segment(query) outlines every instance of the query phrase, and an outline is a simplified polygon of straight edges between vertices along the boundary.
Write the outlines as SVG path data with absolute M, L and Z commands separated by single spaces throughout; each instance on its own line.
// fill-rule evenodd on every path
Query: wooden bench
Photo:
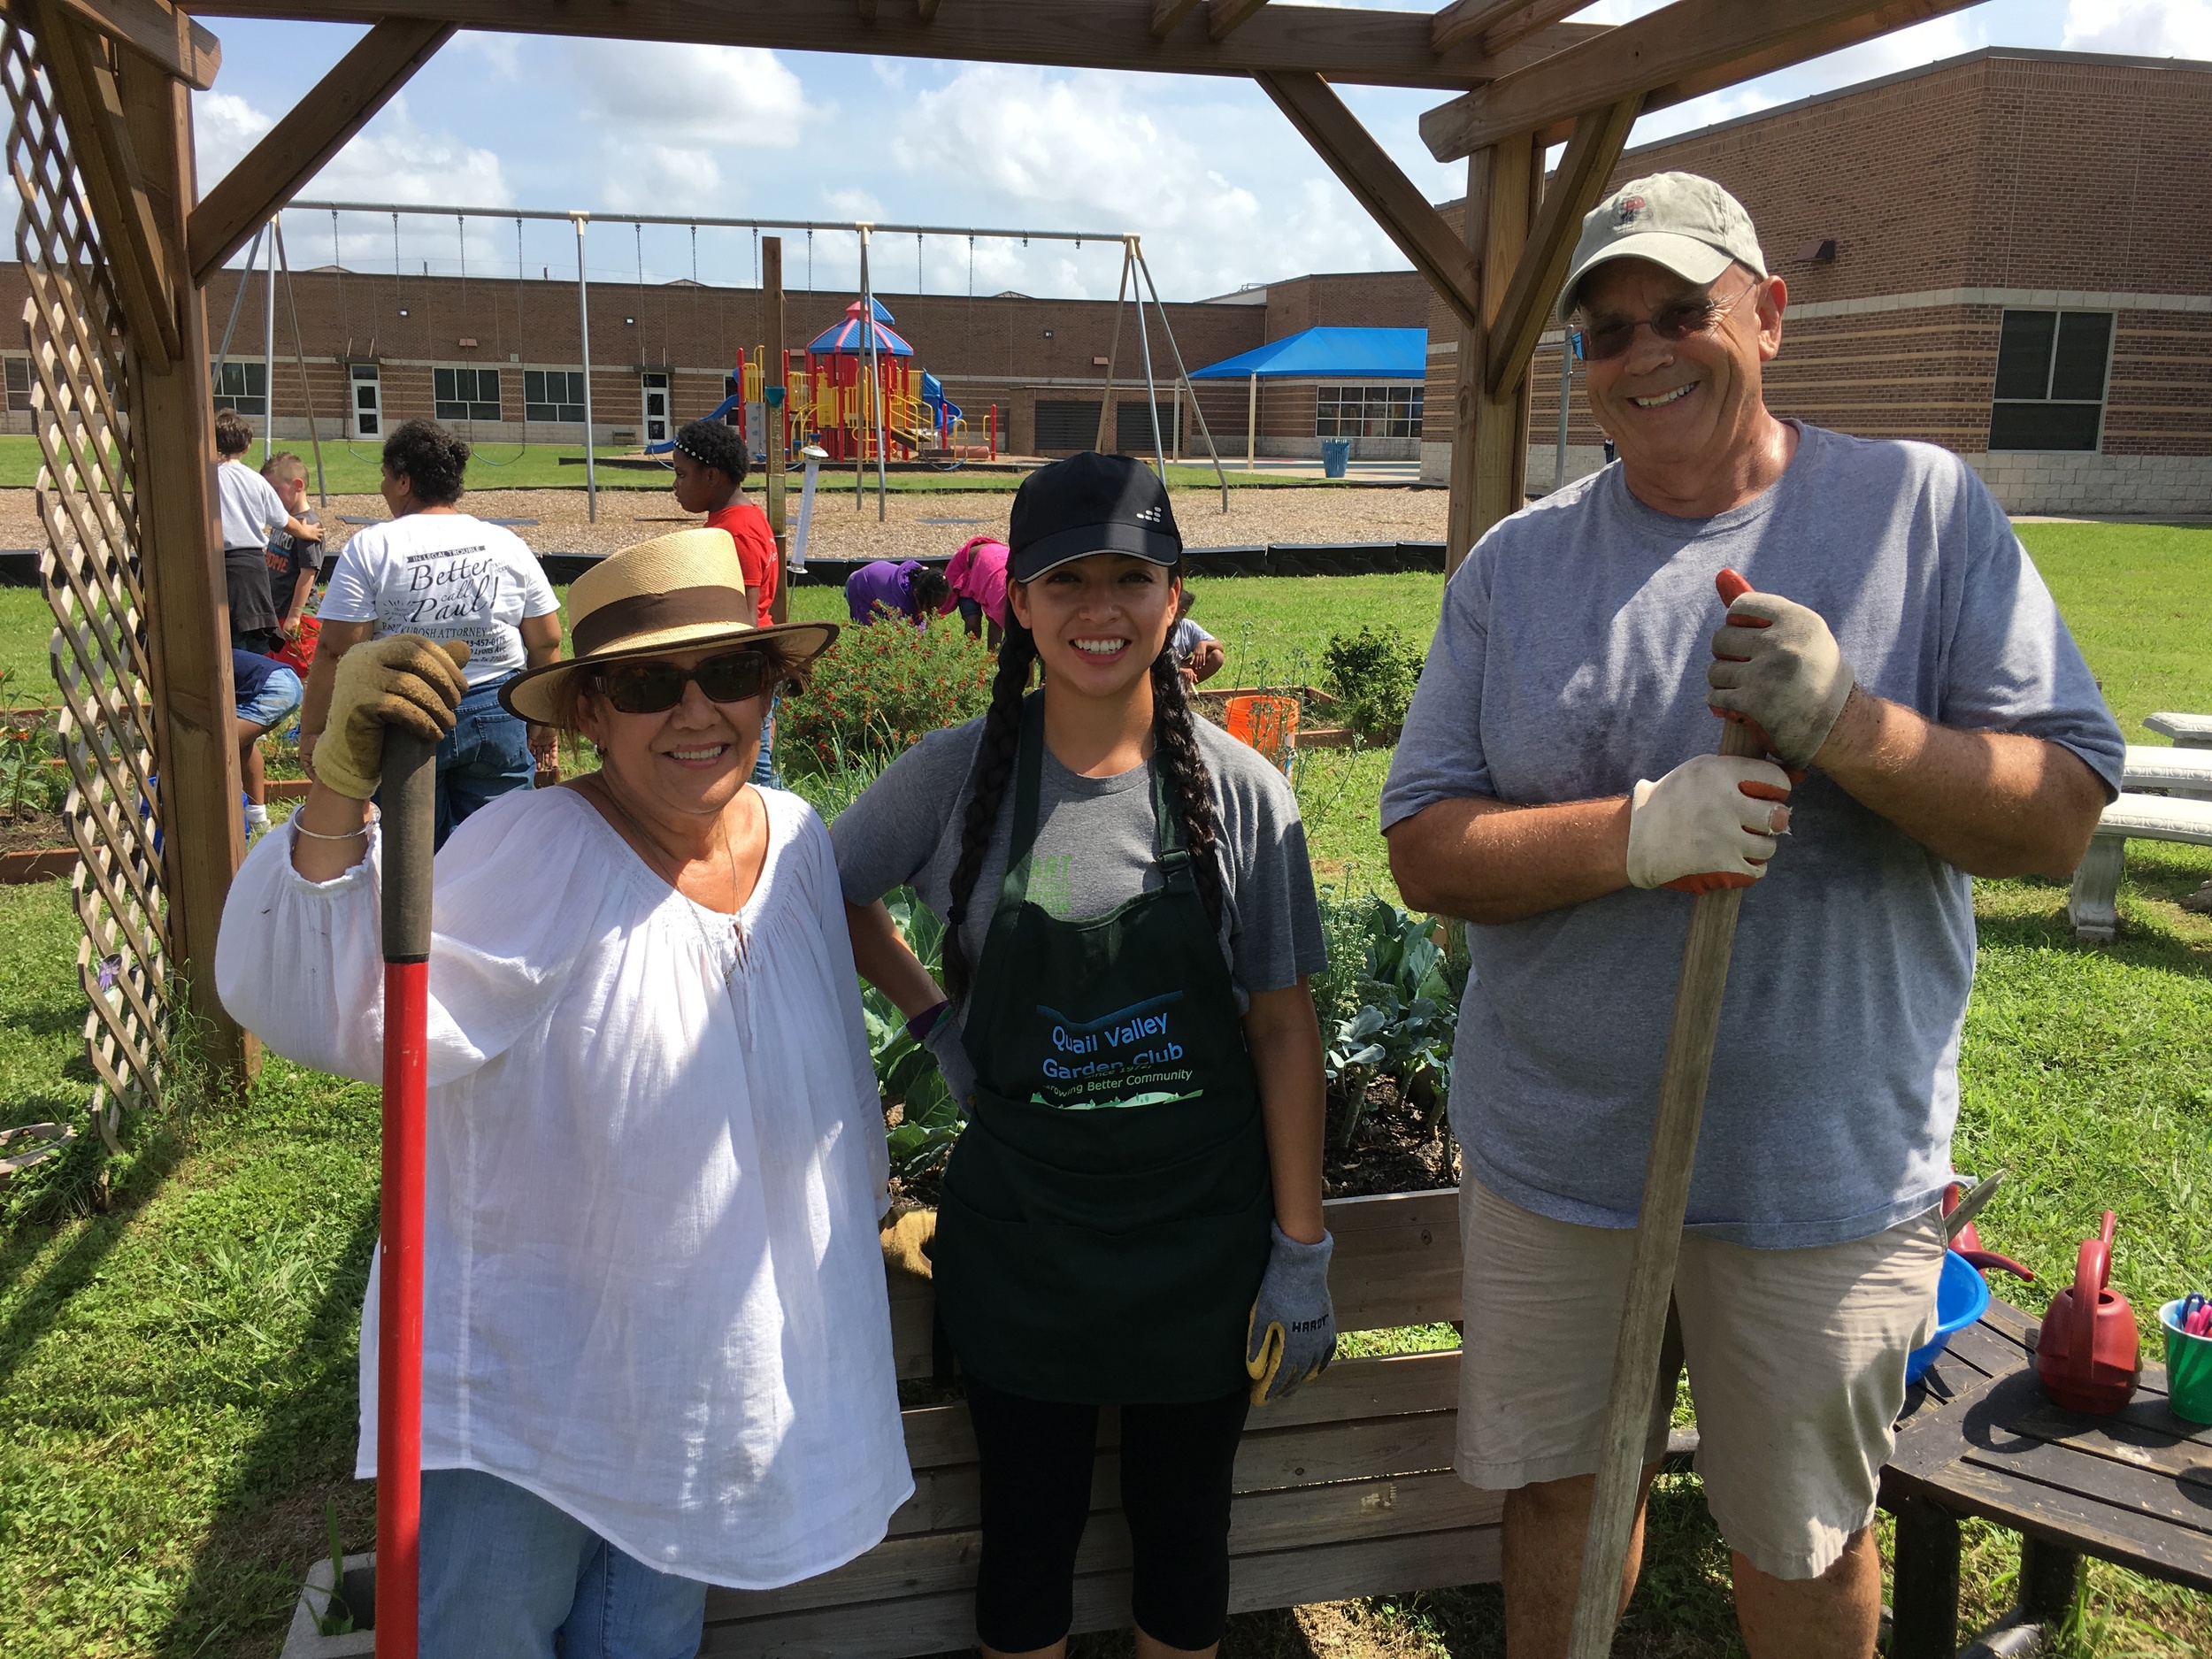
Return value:
M 1958 1649 L 1959 1517 L 1978 1516 L 2023 1535 L 2016 1606 L 1968 1653 L 1991 1655 L 2046 1651 L 2024 1640 L 2034 1624 L 2056 1626 L 2072 1606 L 2084 1554 L 2201 1591 L 2212 1590 L 2212 1431 L 2175 1417 L 2168 1408 L 2163 1368 L 2146 1363 L 2136 1399 L 2116 1417 L 2087 1417 L 2058 1408 L 2044 1395 L 2032 1367 L 2035 1318 L 1994 1301 L 1981 1323 L 1954 1336 L 1921 1385 L 1909 1391 L 1893 1457 L 1883 1473 L 1882 1502 L 1896 1515 L 1890 1659 L 1950 1659 Z
M 1452 1473 L 1459 1353 L 1452 1351 L 1341 1360 L 1286 1401 L 1253 1411 L 1237 1462 L 1232 1517 L 1232 1610 L 1240 1611 L 1496 1580 L 1502 1494 L 1475 1491 Z M 845 1568 L 776 1591 L 710 1593 L 701 1654 L 782 1659 L 893 1659 L 972 1646 L 972 1600 L 980 1540 L 976 1455 L 965 1405 L 956 1402 L 902 1412 L 917 1493 L 893 1517 L 887 1540 Z M 1336 1240 L 1331 1285 L 1342 1332 L 1457 1321 L 1461 1313 L 1456 1191 L 1332 1201 L 1327 1221 Z M 1110 1409 L 1102 1417 L 1089 1525 L 1077 1564 L 1076 1631 L 1127 1627 L 1129 1540 L 1118 1509 L 1117 1423 Z M 933 1320 L 927 1285 L 899 1276 L 893 1279 L 893 1339 L 902 1379 L 927 1379 L 933 1371 Z
M 2175 746 L 2128 745 L 2125 752 L 2122 794 L 2105 809 L 2087 853 L 2074 875 L 2067 909 L 2068 920 L 2079 941 L 2095 944 L 2111 943 L 2116 933 L 2116 890 L 2124 871 L 2128 839 L 2153 839 L 2212 846 L 2212 748 L 2186 747 L 2177 739 Z M 2196 722 L 2206 729 L 2206 741 L 2212 744 L 2212 718 L 2156 713 L 2145 721 L 2152 729 L 2190 735 Z M 2139 792 L 2153 789 L 2168 791 L 2161 795 Z

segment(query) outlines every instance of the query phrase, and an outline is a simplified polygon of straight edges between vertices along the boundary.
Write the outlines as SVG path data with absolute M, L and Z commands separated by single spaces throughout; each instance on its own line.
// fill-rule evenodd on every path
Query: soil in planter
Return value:
M 1443 1118 L 1433 1132 L 1425 1130 L 1421 1108 L 1401 1096 L 1396 1080 L 1384 1077 L 1370 1086 L 1362 1118 L 1347 1146 L 1338 1144 L 1348 1104 L 1333 1095 L 1328 1104 L 1328 1131 L 1324 1165 L 1324 1196 L 1330 1199 L 1426 1190 L 1457 1186 L 1461 1175 L 1458 1148 Z
M 1442 1119 L 1434 1132 L 1425 1131 L 1421 1108 L 1402 1098 L 1395 1080 L 1385 1077 L 1370 1086 L 1363 1116 L 1348 1145 L 1337 1144 L 1346 1108 L 1342 1101 L 1332 1097 L 1328 1106 L 1328 1133 L 1324 1165 L 1324 1196 L 1329 1198 L 1372 1195 L 1456 1187 L 1461 1175 L 1458 1147 Z M 892 1200 L 902 1207 L 936 1207 L 941 1186 L 941 1166 L 905 1178 L 894 1177 L 889 1186 Z
M 74 844 L 66 818 L 58 812 L 10 814 L 0 818 L 0 854 L 73 848 Z

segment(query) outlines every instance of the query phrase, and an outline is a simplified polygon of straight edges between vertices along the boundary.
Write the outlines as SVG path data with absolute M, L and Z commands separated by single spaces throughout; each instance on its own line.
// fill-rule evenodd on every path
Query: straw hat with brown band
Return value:
M 554 723 L 563 677 L 597 664 L 668 655 L 721 643 L 749 644 L 774 639 L 800 660 L 811 659 L 833 642 L 840 629 L 826 623 L 798 623 L 757 627 L 733 538 L 720 528 L 697 528 L 657 537 L 609 556 L 574 581 L 568 589 L 572 658 L 519 674 L 503 687 L 499 701 L 511 713 L 540 725 Z

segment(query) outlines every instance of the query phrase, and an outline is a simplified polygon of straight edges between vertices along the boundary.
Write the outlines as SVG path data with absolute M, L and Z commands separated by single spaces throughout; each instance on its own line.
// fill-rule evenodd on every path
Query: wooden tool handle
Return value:
M 1702 1111 L 1743 888 L 1731 887 L 1703 893 L 1694 902 L 1670 1032 L 1612 1375 L 1605 1431 L 1595 1480 L 1569 1651 L 1570 1659 L 1606 1659 L 1618 1617 L 1619 1592 L 1639 1496 L 1646 1434 L 1657 1375 Z M 1748 726 L 1732 720 L 1724 724 L 1720 754 L 1756 759 L 1764 752 Z M 1724 570 L 1717 585 L 1727 603 L 1751 588 L 1735 572 Z

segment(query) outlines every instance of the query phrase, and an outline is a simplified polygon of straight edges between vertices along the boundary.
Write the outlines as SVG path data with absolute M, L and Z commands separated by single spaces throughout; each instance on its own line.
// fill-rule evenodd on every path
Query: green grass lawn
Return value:
M 92 1152 L 83 1141 L 59 1175 L 35 1173 L 0 1208 L 0 1652 L 13 1659 L 271 1657 L 334 1500 L 350 1548 L 369 1538 L 370 1492 L 353 1482 L 355 1325 L 374 1228 L 378 1118 L 375 1092 L 273 1061 L 248 1098 L 134 1129 L 102 1213 L 55 1219 L 49 1199 L 84 1195 Z M 2212 873 L 2212 851 L 2138 846 L 2121 893 L 2123 939 L 2108 951 L 2078 949 L 2062 927 L 2062 886 L 2037 880 L 1980 884 L 1980 971 L 1962 1049 L 1961 1167 L 2009 1169 L 2012 1180 L 1984 1221 L 1990 1243 L 2061 1279 L 2103 1207 L 2120 1214 L 2117 1282 L 2145 1316 L 2172 1289 L 2212 1272 L 2200 1164 L 2212 1146 L 2212 923 L 2176 902 Z M 2039 525 L 2023 529 L 2131 734 L 2151 708 L 2211 709 L 2212 531 Z M 52 884 L 0 891 L 0 1124 L 77 1114 L 88 1091 L 66 889 Z M 1207 581 L 1200 615 L 1231 646 L 1233 679 L 1303 678 L 1332 631 L 1390 622 L 1425 640 L 1437 611 L 1437 577 Z M 1503 1651 L 1496 1589 L 1476 1587 L 1239 1618 L 1224 1646 L 1227 1658 L 1486 1659 Z M 1726 1587 L 1726 1557 L 1693 1478 L 1661 1483 L 1645 1578 L 1618 1651 L 1672 1659 L 1717 1659 L 1739 1653 Z M 2093 1564 L 2084 1614 L 2066 1651 L 2102 1659 L 2212 1652 L 2212 1601 Z M 1374 810 L 1386 753 L 1310 751 L 1295 780 L 1322 879 L 1390 890 Z M 1970 1523 L 1965 1616 L 1983 1623 L 2007 1604 L 2015 1548 L 2008 1534 Z M 0 590 L 0 665 L 41 668 L 47 626 L 37 596 Z M 842 599 L 832 589 L 797 589 L 796 615 L 836 616 Z M 1086 1659 L 1121 1655 L 1126 1639 L 1079 1643 Z M 1451 1340 L 1434 1329 L 1388 1339 L 1401 1347 Z

